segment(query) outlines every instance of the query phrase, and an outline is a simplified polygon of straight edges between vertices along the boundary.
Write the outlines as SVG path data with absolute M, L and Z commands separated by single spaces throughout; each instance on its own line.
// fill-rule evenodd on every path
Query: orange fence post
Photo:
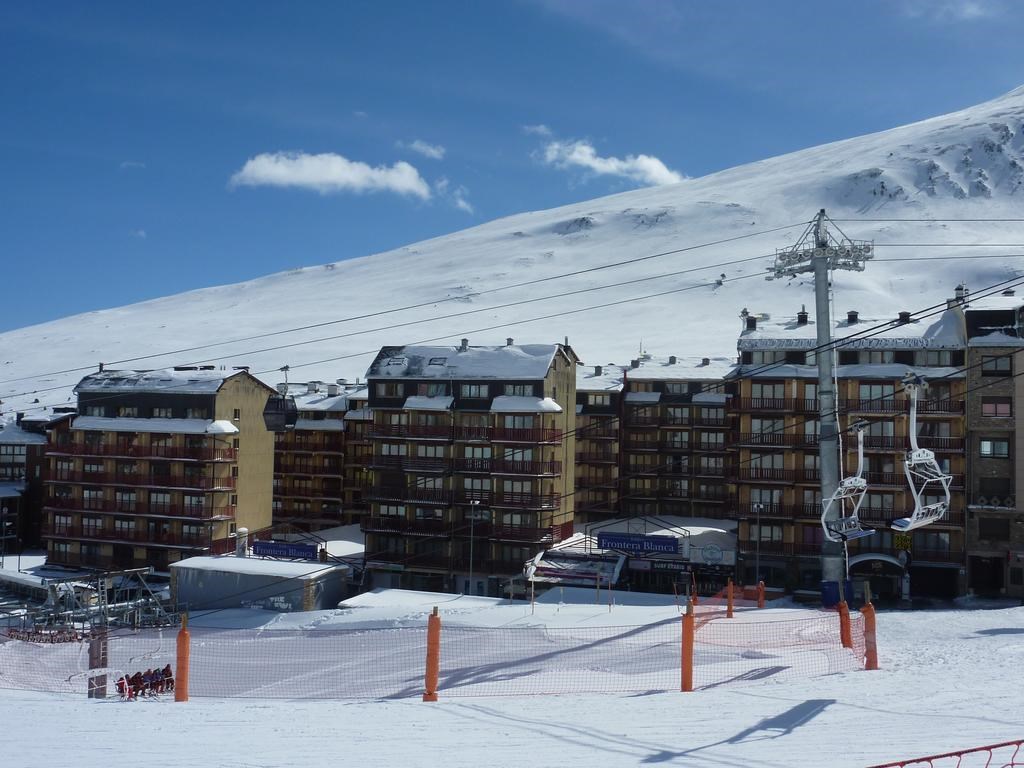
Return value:
M 693 692 L 693 657 L 695 637 L 695 611 L 694 604 L 691 598 L 687 605 L 687 610 L 682 619 L 681 675 L 681 692 Z
M 757 607 L 760 609 L 765 607 L 765 585 L 763 581 L 759 581 L 757 585 Z
M 733 618 L 734 608 L 734 591 L 732 579 L 730 578 L 727 582 L 726 592 L 727 598 L 727 618 Z
M 846 648 L 853 648 L 851 626 L 849 609 L 845 600 L 841 600 L 837 606 L 840 622 L 840 638 L 842 646 Z
M 425 680 L 425 691 L 423 695 L 423 701 L 434 702 L 438 701 L 437 689 L 439 680 L 441 620 L 438 613 L 438 609 L 436 605 L 428 619 L 426 663 Z
M 182 617 L 182 623 L 176 640 L 176 669 L 174 680 L 175 702 L 188 702 L 190 650 L 190 635 L 187 628 L 188 617 L 186 612 Z
M 865 669 L 870 670 L 875 670 L 879 669 L 878 663 L 876 633 L 876 620 L 875 611 L 873 605 L 869 602 L 860 609 L 864 620 L 865 662 Z

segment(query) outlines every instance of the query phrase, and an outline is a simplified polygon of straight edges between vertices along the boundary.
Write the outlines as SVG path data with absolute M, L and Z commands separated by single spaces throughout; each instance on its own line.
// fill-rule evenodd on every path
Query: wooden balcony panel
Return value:
M 539 444 L 544 443 L 561 443 L 563 438 L 562 434 L 558 429 L 542 428 L 525 428 L 495 427 L 492 434 L 492 440 L 496 442 L 522 442 Z
M 739 480 L 746 481 L 771 482 L 782 482 L 791 483 L 795 481 L 796 477 L 796 470 L 777 468 L 751 467 L 742 467 L 737 470 L 735 475 Z
M 743 412 L 771 411 L 784 412 L 794 411 L 797 401 L 790 398 L 733 398 L 732 403 L 733 409 Z

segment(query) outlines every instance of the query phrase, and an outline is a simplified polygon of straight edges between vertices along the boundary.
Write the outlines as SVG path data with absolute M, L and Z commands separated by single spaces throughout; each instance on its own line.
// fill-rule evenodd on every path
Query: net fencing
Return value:
M 910 759 L 879 765 L 872 768 L 1021 768 L 1024 764 L 1024 740 L 1018 740 L 937 755 Z
M 522 696 L 587 693 L 625 694 L 681 690 L 682 619 L 675 617 L 639 626 L 598 627 L 479 627 L 446 623 L 441 632 L 439 692 L 440 696 Z M 427 634 L 425 626 L 398 626 L 385 628 L 285 630 L 263 630 L 191 628 L 189 691 L 191 697 L 299 698 L 308 699 L 375 699 L 416 697 L 423 693 Z M 800 610 L 796 618 L 765 622 L 765 611 L 738 608 L 733 619 L 726 619 L 724 610 L 708 604 L 698 609 L 694 648 L 695 689 L 769 679 L 782 680 L 863 669 L 864 645 L 860 614 L 852 614 L 854 649 L 841 646 L 838 613 Z M 175 664 L 175 630 L 144 630 L 132 633 L 112 633 L 107 639 L 107 660 L 104 668 L 90 671 L 88 641 L 45 644 L 0 637 L 0 687 L 85 695 L 91 678 L 105 673 L 107 695 L 117 696 L 116 681 L 120 676 Z

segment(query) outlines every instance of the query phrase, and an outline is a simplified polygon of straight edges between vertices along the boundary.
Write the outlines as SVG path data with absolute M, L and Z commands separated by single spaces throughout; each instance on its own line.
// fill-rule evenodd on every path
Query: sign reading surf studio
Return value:
M 600 549 L 615 550 L 640 555 L 655 553 L 664 554 L 679 554 L 679 539 L 673 536 L 650 536 L 634 534 L 616 533 L 599 533 L 597 544 Z

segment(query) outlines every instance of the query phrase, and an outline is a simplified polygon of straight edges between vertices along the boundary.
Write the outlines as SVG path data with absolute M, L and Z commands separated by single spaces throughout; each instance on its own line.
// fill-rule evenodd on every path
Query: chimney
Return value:
M 639 368 L 640 366 L 640 360 L 638 359 L 632 359 L 630 363 L 630 367 L 634 369 Z
M 673 355 L 670 355 L 668 359 L 668 364 L 673 365 L 677 364 L 677 356 Z
M 955 300 L 959 303 L 963 303 L 966 301 L 968 293 L 967 287 L 963 283 L 956 285 L 955 292 Z
M 459 352 L 463 352 L 468 351 L 469 340 L 464 337 L 461 341 L 460 347 L 458 349 Z
M 335 384 L 327 384 L 327 392 L 328 396 L 333 397 L 338 396 L 339 392 L 339 385 Z
M 104 370 L 104 363 L 100 362 L 98 368 L 99 372 L 103 372 Z
M 20 426 L 22 422 L 24 416 L 24 412 L 16 412 L 16 425 Z
M 512 337 L 507 337 L 506 340 L 506 346 L 509 347 L 513 346 L 514 340 Z
M 319 382 L 315 381 L 307 382 L 307 394 L 313 394 L 319 392 Z
M 756 330 L 757 326 L 757 317 L 748 314 L 745 318 L 745 330 L 749 331 Z
M 858 311 L 852 310 L 847 312 L 847 319 L 848 325 L 853 325 L 857 324 L 859 319 L 859 315 Z
M 597 376 L 601 376 L 603 372 L 603 367 L 599 365 L 595 365 L 597 366 L 594 366 L 594 375 Z
M 340 378 L 336 379 L 336 384 L 343 387 L 347 386 L 348 382 L 347 379 L 343 378 Z
M 702 358 L 701 365 L 702 367 L 706 367 L 710 365 L 710 359 L 705 357 L 706 358 Z
M 1012 297 L 1015 295 L 1015 290 L 1012 288 L 1007 288 L 1009 289 L 1005 289 L 1002 293 L 1003 296 Z
M 910 323 L 911 319 L 911 313 L 907 311 L 899 311 L 898 324 L 902 325 Z
M 800 310 L 797 314 L 797 326 L 803 326 L 807 325 L 808 321 L 808 314 L 806 310 L 804 305 L 802 305 Z

